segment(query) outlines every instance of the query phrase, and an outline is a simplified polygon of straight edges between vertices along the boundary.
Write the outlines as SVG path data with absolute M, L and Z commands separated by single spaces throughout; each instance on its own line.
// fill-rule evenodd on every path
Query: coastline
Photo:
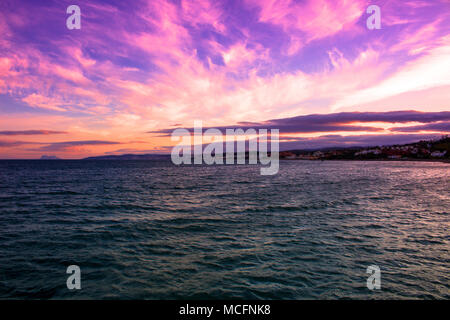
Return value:
M 380 161 L 378 162 L 434 162 L 449 163 L 450 165 L 450 159 L 294 159 L 280 158 L 280 160 L 293 161 L 358 161 L 363 162 L 367 161 L 374 162 Z

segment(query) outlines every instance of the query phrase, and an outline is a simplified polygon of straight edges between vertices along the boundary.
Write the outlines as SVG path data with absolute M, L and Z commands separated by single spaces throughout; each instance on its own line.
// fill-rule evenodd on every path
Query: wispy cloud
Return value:
M 15 147 L 25 145 L 31 143 L 20 141 L 4 141 L 0 140 L 0 148 L 11 147 Z
M 450 120 L 450 111 L 438 112 L 398 111 L 392 111 L 390 112 L 349 112 L 326 114 L 317 114 L 270 120 L 261 122 L 242 122 L 235 125 L 225 126 L 216 128 L 224 131 L 228 128 L 240 128 L 245 130 L 249 128 L 260 129 L 279 129 L 281 133 L 313 133 L 336 132 L 350 132 L 357 131 L 372 132 L 383 131 L 383 128 L 370 126 L 362 126 L 361 123 L 375 123 L 380 122 L 389 124 L 414 122 L 425 123 L 433 123 L 427 127 L 438 131 L 448 129 L 448 123 L 435 123 L 439 121 L 445 121 Z M 427 126 L 413 126 L 411 127 L 391 128 L 392 131 L 418 131 Z M 170 135 L 174 129 L 170 128 L 148 132 Z M 209 126 L 202 129 L 207 130 Z M 193 130 L 193 128 L 188 129 Z
M 43 135 L 62 134 L 66 134 L 68 133 L 63 131 L 43 130 L 23 130 L 21 131 L 0 131 L 0 135 L 10 136 L 23 135 Z
M 393 128 L 389 129 L 392 131 L 399 132 L 413 132 L 426 131 L 433 132 L 450 133 L 450 122 L 439 122 L 437 123 L 433 123 L 424 125 L 403 127 Z
M 33 150 L 40 151 L 49 151 L 56 152 L 67 151 L 68 149 L 85 146 L 90 146 L 111 145 L 115 145 L 120 144 L 119 142 L 107 141 L 99 141 L 94 140 L 90 141 L 77 141 L 59 142 L 51 143 L 47 145 L 38 148 Z

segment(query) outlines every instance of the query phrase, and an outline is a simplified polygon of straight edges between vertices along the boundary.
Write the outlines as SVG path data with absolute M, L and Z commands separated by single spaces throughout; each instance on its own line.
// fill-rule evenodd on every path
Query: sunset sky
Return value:
M 38 158 L 42 155 L 55 155 L 62 158 L 79 158 L 98 155 L 132 153 L 167 153 L 171 147 L 170 132 L 177 127 L 191 128 L 195 120 L 202 120 L 205 127 L 280 128 L 282 149 L 309 148 L 332 146 L 405 143 L 450 133 L 450 0 L 375 1 L 301 0 L 186 1 L 182 0 L 130 1 L 117 0 L 99 1 L 16 1 L 2 0 L 0 4 L 0 158 Z M 81 30 L 66 28 L 67 7 L 73 3 L 81 7 Z M 372 4 L 381 7 L 381 29 L 368 30 L 366 8 Z

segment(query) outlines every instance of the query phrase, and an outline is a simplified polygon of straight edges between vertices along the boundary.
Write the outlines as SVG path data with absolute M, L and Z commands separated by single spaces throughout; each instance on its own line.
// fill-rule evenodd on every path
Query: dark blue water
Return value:
M 179 167 L 163 161 L 0 161 L 0 298 L 46 298 L 198 299 L 202 298 L 311 299 L 359 298 L 363 299 L 408 298 L 450 298 L 450 248 L 449 243 L 450 165 L 442 163 L 408 162 L 348 162 L 282 161 L 279 173 L 274 176 L 260 176 L 259 166 L 201 166 Z M 74 263 L 81 268 L 81 290 L 71 291 L 66 288 L 66 267 Z M 366 267 L 375 264 L 381 268 L 381 290 L 371 292 L 366 286 Z

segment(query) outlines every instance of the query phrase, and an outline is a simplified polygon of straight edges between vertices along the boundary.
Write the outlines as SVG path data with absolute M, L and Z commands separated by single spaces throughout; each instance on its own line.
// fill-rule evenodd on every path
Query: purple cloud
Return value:
M 29 144 L 28 143 L 19 141 L 0 141 L 0 148 L 3 147 L 11 147 L 20 146 L 25 144 Z
M 19 135 L 41 135 L 60 134 L 67 134 L 67 132 L 62 131 L 42 130 L 25 130 L 23 131 L 0 131 L 0 135 L 12 136 Z
M 82 146 L 103 145 L 111 145 L 122 144 L 119 142 L 107 141 L 93 140 L 89 140 L 87 141 L 77 141 L 59 142 L 48 144 L 50 145 L 43 146 L 37 149 L 34 149 L 34 151 L 53 151 L 51 152 L 60 151 L 64 151 L 72 147 Z
M 356 122 L 365 123 L 377 122 L 396 123 L 406 123 L 410 122 L 431 123 L 441 121 L 450 120 L 450 112 L 446 111 L 440 112 L 397 111 L 390 112 L 347 112 L 327 114 L 316 114 L 269 120 L 262 122 L 241 122 L 237 124 L 239 125 L 216 127 L 224 132 L 228 128 L 240 128 L 244 130 L 251 128 L 257 129 L 279 129 L 281 133 L 308 133 L 356 131 L 372 132 L 383 131 L 383 129 L 375 127 L 356 125 L 351 124 Z M 174 129 L 163 129 L 161 130 L 147 132 L 150 133 L 159 133 L 167 136 L 171 134 Z M 204 126 L 203 131 L 209 128 Z M 192 128 L 187 129 L 192 131 Z
M 436 123 L 434 123 L 423 125 L 413 126 L 403 127 L 393 128 L 389 129 L 392 131 L 399 132 L 412 132 L 423 131 L 444 132 L 450 132 L 450 122 L 440 122 Z

